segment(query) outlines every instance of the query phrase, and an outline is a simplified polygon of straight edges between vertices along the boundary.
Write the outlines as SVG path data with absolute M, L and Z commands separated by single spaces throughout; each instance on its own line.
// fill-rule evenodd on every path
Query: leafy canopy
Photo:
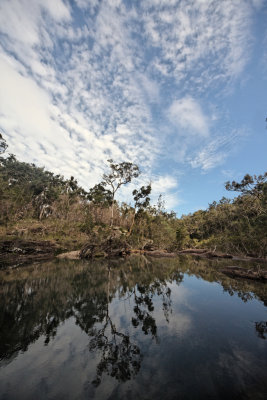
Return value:
M 133 178 L 137 178 L 140 174 L 139 166 L 130 162 L 122 162 L 117 164 L 111 159 L 106 161 L 108 161 L 111 171 L 108 173 L 103 175 L 103 180 L 102 185 L 105 186 L 107 185 L 111 187 L 111 191 L 114 199 L 114 196 L 118 189 L 123 185 L 130 183 Z

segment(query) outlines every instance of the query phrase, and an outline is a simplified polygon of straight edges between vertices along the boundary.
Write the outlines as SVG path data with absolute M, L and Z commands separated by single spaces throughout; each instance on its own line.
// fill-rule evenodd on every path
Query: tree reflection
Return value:
M 100 384 L 104 373 L 111 376 L 120 381 L 129 380 L 137 374 L 141 366 L 142 356 L 139 346 L 133 342 L 129 334 L 122 328 L 118 329 L 115 322 L 111 319 L 109 307 L 117 291 L 121 301 L 132 298 L 133 302 L 131 308 L 133 312 L 132 324 L 135 328 L 140 325 L 143 333 L 157 339 L 157 328 L 156 321 L 153 315 L 154 308 L 153 301 L 153 295 L 161 298 L 163 311 L 167 322 L 171 311 L 171 291 L 165 278 L 158 279 L 153 275 L 151 267 L 146 259 L 142 258 L 142 262 L 137 264 L 138 269 L 133 274 L 136 264 L 124 265 L 121 270 L 116 263 L 104 265 L 101 271 L 101 279 L 99 277 L 100 271 L 86 271 L 86 275 L 80 274 L 75 277 L 72 284 L 73 300 L 73 311 L 77 325 L 91 337 L 89 344 L 89 350 L 98 354 L 100 358 L 96 370 L 96 376 L 92 383 L 96 386 Z M 136 279 L 142 277 L 146 283 L 142 285 L 136 283 Z M 183 276 L 175 274 L 174 279 L 181 281 Z M 88 274 L 90 274 L 90 289 L 88 293 Z
M 135 315 L 132 319 L 132 324 L 136 329 L 140 324 L 145 335 L 151 334 L 152 338 L 158 340 L 157 333 L 157 328 L 156 321 L 152 314 L 154 310 L 153 297 L 155 294 L 162 299 L 162 306 L 165 318 L 168 323 L 169 321 L 169 315 L 171 312 L 171 290 L 166 283 L 162 283 L 157 281 L 148 286 L 139 284 L 133 289 L 133 293 L 134 299 L 135 304 L 133 310 Z
M 75 263 L 71 262 L 48 263 L 14 271 L 0 272 L 0 322 L 1 326 L 0 341 L 0 360 L 10 360 L 20 351 L 26 351 L 29 345 L 41 337 L 47 347 L 56 335 L 59 326 L 70 317 L 74 318 L 75 322 L 89 337 L 88 349 L 98 357 L 93 385 L 99 386 L 105 373 L 121 382 L 132 379 L 139 372 L 142 362 L 142 353 L 139 345 L 141 336 L 145 335 L 158 342 L 157 312 L 161 309 L 168 324 L 172 313 L 171 284 L 180 284 L 185 273 L 213 282 L 218 282 L 230 295 L 237 294 L 244 302 L 256 297 L 267 305 L 267 292 L 266 285 L 258 283 L 232 279 L 222 274 L 205 260 L 196 261 L 188 258 L 180 258 L 180 263 L 175 260 L 150 260 L 143 257 L 137 257 L 121 262 L 108 263 L 104 260 L 100 261 Z M 111 311 L 114 298 L 128 305 L 129 321 L 127 327 L 116 320 Z M 255 322 L 256 333 L 263 339 L 267 339 L 267 322 Z M 138 334 L 132 335 L 129 332 L 132 328 Z
M 101 383 L 103 372 L 111 376 L 120 381 L 124 382 L 130 379 L 137 374 L 140 368 L 142 357 L 139 347 L 135 344 L 131 342 L 129 335 L 119 331 L 109 315 L 109 305 L 113 298 L 110 292 L 111 278 L 111 266 L 108 265 L 107 270 L 106 291 L 106 295 L 97 296 L 93 298 L 94 321 L 89 317 L 88 313 L 81 312 L 77 317 L 78 323 L 86 332 L 92 338 L 89 343 L 89 351 L 100 353 L 100 358 L 96 370 L 96 376 L 92 383 L 95 387 Z M 101 322 L 101 328 L 97 327 L 96 321 Z M 92 323 L 88 325 L 88 316 Z M 92 298 L 90 302 L 92 303 Z
M 267 339 L 267 321 L 261 321 L 259 322 L 255 322 L 255 328 L 257 332 L 258 336 L 259 337 L 263 339 Z
M 243 302 L 247 302 L 253 299 L 257 299 L 267 306 L 267 285 L 262 282 L 245 279 L 238 279 L 227 276 L 219 271 L 220 269 L 230 264 L 228 260 L 214 260 L 199 259 L 188 256 L 183 256 L 181 259 L 181 263 L 179 266 L 180 271 L 189 275 L 190 276 L 195 276 L 210 282 L 218 282 L 222 287 L 224 292 L 228 292 L 230 296 L 237 295 Z M 245 268 L 249 267 L 247 263 L 243 264 L 235 260 L 236 265 L 241 265 Z
M 101 382 L 102 376 L 104 372 L 122 382 L 129 380 L 137 374 L 140 368 L 142 357 L 139 347 L 135 344 L 131 343 L 129 335 L 121 332 L 118 332 L 110 317 L 107 315 L 105 319 L 105 324 L 100 330 L 94 329 L 89 334 L 93 336 L 89 343 L 89 350 L 93 351 L 97 350 L 101 352 L 101 359 L 97 366 L 96 373 L 96 378 L 91 382 L 97 387 Z

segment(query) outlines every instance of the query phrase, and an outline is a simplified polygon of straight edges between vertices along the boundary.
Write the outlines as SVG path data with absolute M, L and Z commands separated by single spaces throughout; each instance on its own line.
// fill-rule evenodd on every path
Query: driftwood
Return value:
M 195 256 L 203 257 L 208 258 L 221 258 L 232 259 L 233 257 L 233 256 L 227 253 L 219 253 L 214 251 L 210 251 L 206 249 L 186 249 L 178 252 L 178 254 L 189 254 Z
M 79 257 L 83 259 L 90 259 L 98 257 L 103 257 L 107 258 L 112 257 L 116 257 L 118 256 L 123 257 L 130 254 L 130 247 L 126 240 L 125 235 L 117 229 L 113 227 L 112 231 L 106 237 L 101 240 L 97 235 L 91 237 L 90 241 L 83 246 L 80 252 Z
M 265 281 L 267 280 L 267 272 L 266 270 L 256 269 L 247 269 L 242 267 L 236 266 L 229 266 L 221 269 L 221 272 L 231 277 L 237 277 L 256 280 Z

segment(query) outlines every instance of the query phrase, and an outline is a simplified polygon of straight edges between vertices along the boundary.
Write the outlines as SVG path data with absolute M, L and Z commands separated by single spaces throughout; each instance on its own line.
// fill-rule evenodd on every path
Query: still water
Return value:
M 151 259 L 136 256 L 123 261 L 59 261 L 0 271 L 0 399 L 183 399 L 267 399 L 267 284 L 231 279 L 219 272 L 220 263 L 184 257 L 173 259 Z

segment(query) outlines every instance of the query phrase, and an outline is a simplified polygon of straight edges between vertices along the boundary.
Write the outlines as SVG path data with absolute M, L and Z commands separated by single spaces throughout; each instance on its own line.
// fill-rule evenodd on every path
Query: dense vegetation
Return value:
M 231 200 L 224 197 L 218 202 L 212 202 L 207 210 L 200 210 L 191 215 L 183 216 L 179 221 L 180 243 L 185 246 L 192 241 L 197 245 L 210 248 L 214 247 L 227 252 L 235 254 L 242 254 L 265 257 L 267 253 L 267 172 L 263 175 L 255 176 L 246 175 L 240 183 L 233 181 L 232 183 L 227 182 L 225 186 L 227 190 L 240 192 L 240 195 Z
M 100 238 L 108 232 L 112 226 L 119 227 L 127 239 L 128 243 L 134 247 L 141 248 L 148 244 L 158 248 L 164 248 L 172 251 L 190 247 L 201 247 L 220 250 L 225 252 L 266 257 L 267 251 L 267 172 L 259 176 L 246 175 L 241 182 L 226 182 L 226 190 L 236 191 L 240 194 L 232 200 L 225 198 L 210 204 L 207 210 L 201 210 L 177 219 L 175 212 L 167 212 L 164 208 L 164 202 L 161 195 L 156 206 L 150 206 L 151 185 L 143 186 L 133 191 L 133 206 L 118 203 L 115 198 L 118 190 L 140 174 L 139 167 L 131 163 L 116 163 L 109 159 L 109 171 L 103 175 L 103 180 L 88 191 L 80 187 L 75 178 L 65 179 L 33 164 L 18 161 L 14 155 L 0 156 L 0 232 L 2 240 L 20 236 L 26 239 L 49 239 L 55 241 L 68 250 L 79 248 L 93 236 Z M 8 146 L 0 135 L 0 150 L 3 154 Z

